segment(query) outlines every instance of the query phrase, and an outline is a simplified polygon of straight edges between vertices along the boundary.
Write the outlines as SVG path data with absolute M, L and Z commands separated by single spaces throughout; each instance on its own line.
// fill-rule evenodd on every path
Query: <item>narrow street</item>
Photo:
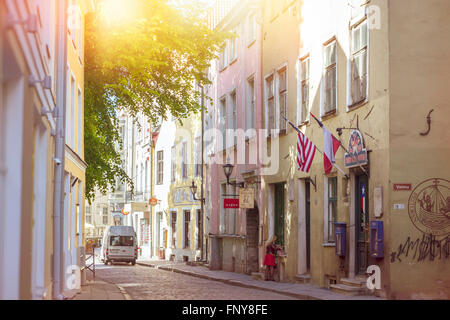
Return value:
M 123 288 L 130 297 L 134 300 L 297 300 L 292 297 L 265 291 L 234 286 L 215 281 L 198 278 L 190 276 L 142 266 L 133 266 L 123 263 L 119 263 L 106 266 L 102 264 L 96 264 L 96 278 L 103 281 L 113 283 Z

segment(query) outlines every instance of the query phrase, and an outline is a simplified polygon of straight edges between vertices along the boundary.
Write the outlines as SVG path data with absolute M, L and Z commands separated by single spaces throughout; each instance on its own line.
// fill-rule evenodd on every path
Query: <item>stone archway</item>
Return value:
M 246 273 L 250 274 L 254 272 L 258 272 L 259 270 L 258 254 L 259 250 L 258 243 L 259 245 L 259 210 L 257 205 L 255 201 L 254 209 L 248 209 L 246 212 Z

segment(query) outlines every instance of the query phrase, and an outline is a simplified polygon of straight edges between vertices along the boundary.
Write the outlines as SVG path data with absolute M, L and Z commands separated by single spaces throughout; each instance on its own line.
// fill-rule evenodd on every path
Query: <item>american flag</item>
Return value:
M 297 143 L 297 163 L 299 170 L 308 173 L 311 167 L 315 154 L 316 150 L 316 146 L 297 128 L 294 124 L 283 116 L 284 119 L 298 132 Z
M 308 173 L 309 171 L 315 155 L 316 148 L 314 144 L 302 133 L 298 129 L 297 146 L 297 162 L 299 170 Z

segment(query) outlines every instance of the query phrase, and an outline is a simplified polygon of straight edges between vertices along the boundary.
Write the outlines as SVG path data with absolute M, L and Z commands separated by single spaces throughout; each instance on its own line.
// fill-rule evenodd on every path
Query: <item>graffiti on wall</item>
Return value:
M 429 235 L 423 234 L 422 236 L 415 239 L 408 238 L 403 243 L 398 246 L 397 251 L 393 251 L 391 254 L 391 263 L 402 262 L 402 260 L 407 258 L 417 262 L 446 260 L 450 258 L 450 235 L 442 239 L 437 239 L 436 235 Z

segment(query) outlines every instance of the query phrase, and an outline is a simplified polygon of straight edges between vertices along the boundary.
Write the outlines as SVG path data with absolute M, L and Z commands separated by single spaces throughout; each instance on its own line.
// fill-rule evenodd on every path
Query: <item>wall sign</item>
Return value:
M 239 191 L 239 206 L 240 208 L 249 209 L 253 209 L 254 207 L 254 202 L 255 190 L 252 188 L 240 188 Z
M 394 191 L 411 191 L 412 187 L 412 184 L 394 184 Z
M 238 209 L 239 207 L 239 199 L 229 199 L 225 198 L 224 201 L 224 208 L 227 209 Z
M 358 130 L 353 130 L 350 135 L 348 153 L 345 154 L 345 168 L 351 168 L 369 164 L 368 163 L 368 158 L 367 151 L 364 147 L 362 135 Z

